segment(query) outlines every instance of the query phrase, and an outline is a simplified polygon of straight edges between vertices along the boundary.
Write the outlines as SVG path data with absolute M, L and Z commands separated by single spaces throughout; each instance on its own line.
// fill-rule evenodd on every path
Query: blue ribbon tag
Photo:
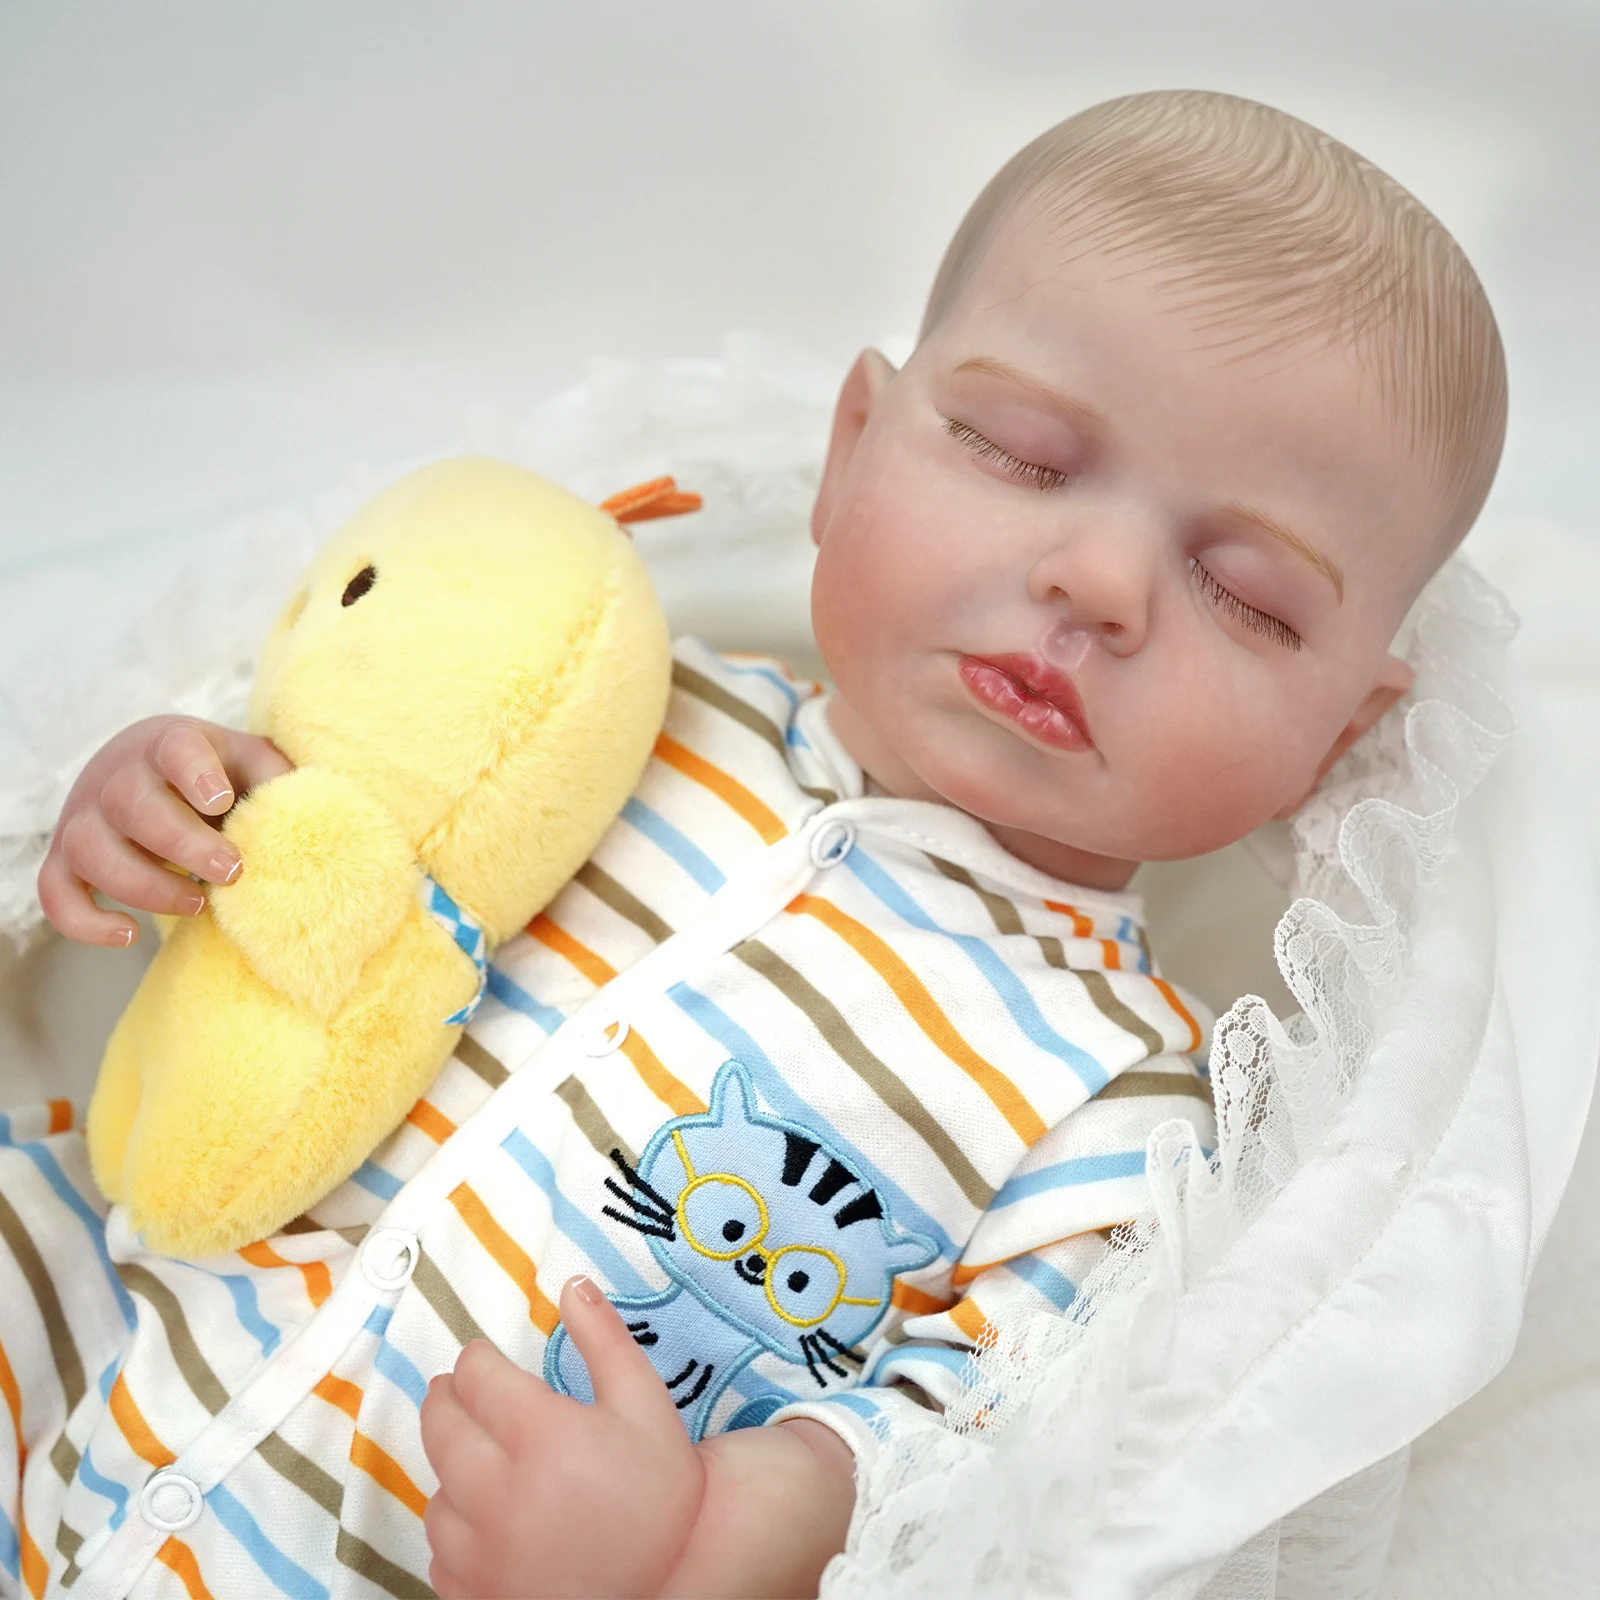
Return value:
M 473 962 L 477 970 L 478 991 L 469 1002 L 444 1020 L 446 1026 L 463 1025 L 470 1021 L 481 1003 L 487 984 L 487 951 L 485 934 L 480 924 L 468 913 L 430 876 L 424 875 L 419 888 L 420 898 L 424 908 Z

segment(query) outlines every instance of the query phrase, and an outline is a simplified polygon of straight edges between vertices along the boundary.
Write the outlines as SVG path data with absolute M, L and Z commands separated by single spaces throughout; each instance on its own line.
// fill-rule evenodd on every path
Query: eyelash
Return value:
M 1280 620 L 1246 603 L 1221 584 L 1195 557 L 1190 563 L 1191 571 L 1203 593 L 1212 604 L 1245 626 L 1287 649 L 1298 652 L 1302 645 L 1301 636 Z
M 1066 484 L 1069 476 L 1066 472 L 1025 461 L 1011 454 L 970 426 L 953 419 L 945 419 L 944 427 L 947 433 L 982 459 L 994 462 L 1009 476 L 1043 492 L 1049 492 Z

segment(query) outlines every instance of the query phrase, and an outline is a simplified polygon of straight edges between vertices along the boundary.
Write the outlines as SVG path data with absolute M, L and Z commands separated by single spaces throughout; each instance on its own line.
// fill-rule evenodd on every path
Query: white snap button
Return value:
M 401 1229 L 385 1227 L 370 1233 L 362 1247 L 360 1258 L 361 1269 L 369 1284 L 385 1293 L 401 1288 L 409 1281 L 415 1270 L 420 1252 L 419 1244 L 415 1236 Z
M 629 1033 L 629 1025 L 625 1018 L 614 1016 L 597 1018 L 585 1025 L 581 1033 L 582 1047 L 588 1056 L 598 1058 L 614 1052 L 622 1047 Z
M 184 1475 L 168 1469 L 157 1472 L 146 1482 L 139 1498 L 139 1513 L 149 1525 L 164 1532 L 175 1533 L 190 1527 L 199 1519 L 204 1508 L 204 1498 L 197 1484 Z
M 857 831 L 850 823 L 840 820 L 825 824 L 811 837 L 810 854 L 813 865 L 820 869 L 832 868 L 842 862 L 854 846 Z

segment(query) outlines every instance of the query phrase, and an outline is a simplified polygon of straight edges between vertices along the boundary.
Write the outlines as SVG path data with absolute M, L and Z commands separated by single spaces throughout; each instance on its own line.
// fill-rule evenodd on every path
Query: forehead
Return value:
M 1344 560 L 1374 559 L 1394 586 L 1414 587 L 1427 573 L 1450 509 L 1428 453 L 1415 445 L 1407 418 L 1387 393 L 1368 354 L 1339 339 L 1332 328 L 1309 326 L 1288 334 L 1269 317 L 1254 315 L 1246 298 L 1198 281 L 1180 263 L 1152 262 L 1131 251 L 1087 250 L 1046 218 L 1021 212 L 1001 224 L 925 344 L 930 382 L 976 399 L 1001 392 L 996 366 L 1024 373 L 1101 415 L 1113 451 L 1198 497 L 1293 503 L 1296 523 L 1313 518 Z

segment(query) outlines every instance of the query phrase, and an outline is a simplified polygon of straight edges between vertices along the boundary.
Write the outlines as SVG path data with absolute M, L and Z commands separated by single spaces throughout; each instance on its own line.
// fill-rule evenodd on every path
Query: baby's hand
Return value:
M 590 1279 L 569 1281 L 561 1298 L 562 1320 L 588 1367 L 596 1398 L 591 1406 L 557 1393 L 480 1341 L 465 1347 L 452 1374 L 434 1379 L 421 1411 L 422 1442 L 441 1484 L 425 1515 L 433 1556 L 429 1580 L 443 1600 L 471 1600 L 482 1596 L 654 1595 L 660 1592 L 694 1526 L 704 1491 L 703 1468 L 665 1386 L 617 1314 Z
M 217 884 L 231 883 L 240 871 L 240 855 L 207 818 L 221 818 L 244 791 L 290 770 L 290 762 L 267 740 L 187 717 L 169 715 L 138 722 L 114 737 L 90 760 L 69 794 L 37 882 L 44 915 L 68 938 L 91 944 L 126 947 L 138 937 L 133 918 L 98 908 L 90 891 L 96 888 L 126 905 L 154 912 L 195 916 L 206 903 L 196 883 L 161 866 L 166 861 L 184 872 Z

